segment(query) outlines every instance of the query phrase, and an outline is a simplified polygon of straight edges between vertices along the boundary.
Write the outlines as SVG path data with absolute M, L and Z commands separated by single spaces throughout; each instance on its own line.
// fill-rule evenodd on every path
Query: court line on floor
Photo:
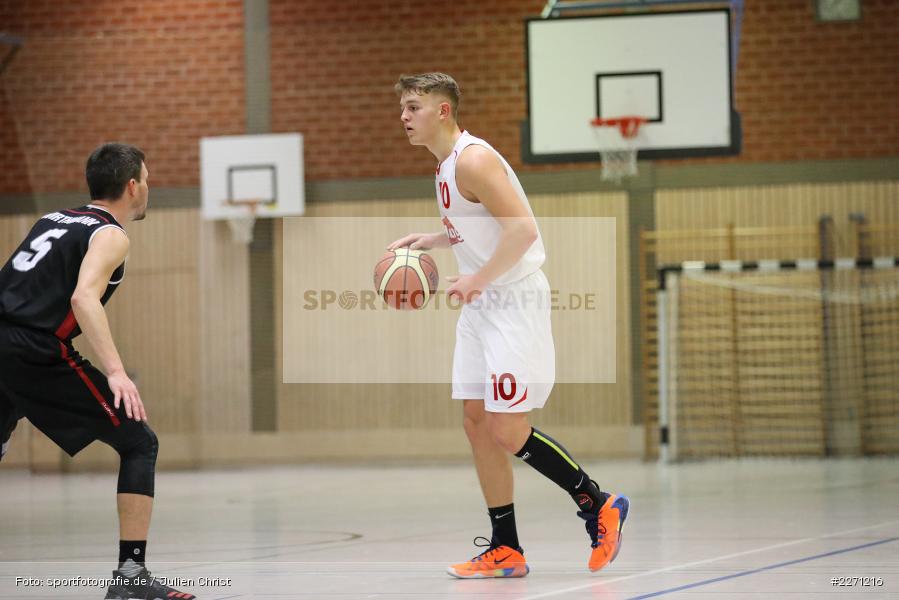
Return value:
M 642 600 L 677 592 L 754 574 L 800 563 L 807 562 L 821 558 L 837 555 L 896 541 L 899 537 L 895 537 L 841 549 L 816 555 L 779 563 L 706 580 L 632 597 L 628 600 Z
M 587 589 L 599 585 L 605 585 L 616 582 L 634 579 L 720 561 L 749 555 L 829 538 L 892 525 L 899 524 L 899 520 L 894 520 L 872 525 L 833 533 L 825 535 L 795 540 L 722 556 L 682 564 L 630 575 L 596 581 L 582 585 L 525 597 L 519 600 L 535 600 L 557 596 L 571 592 Z M 890 539 L 867 544 L 865 546 L 885 543 L 889 541 L 894 541 L 899 538 L 888 538 Z M 652 596 L 638 596 L 635 598 L 647 598 Z

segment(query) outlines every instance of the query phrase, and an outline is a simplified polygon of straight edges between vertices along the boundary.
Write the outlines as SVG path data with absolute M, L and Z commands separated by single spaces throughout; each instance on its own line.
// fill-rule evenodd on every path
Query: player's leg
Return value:
M 120 456 L 120 467 L 117 488 L 117 502 L 120 535 L 118 567 L 113 573 L 114 583 L 110 585 L 105 598 L 111 600 L 152 597 L 157 598 L 179 598 L 190 600 L 195 596 L 167 586 L 152 577 L 146 567 L 146 550 L 155 492 L 155 466 L 159 447 L 156 435 L 145 422 L 138 422 L 125 418 L 117 427 L 97 437 L 115 449 Z
M 528 568 L 518 542 L 513 503 L 513 483 L 511 465 L 508 455 L 492 438 L 488 430 L 483 405 L 485 367 L 483 350 L 471 312 L 464 309 L 458 323 L 453 368 L 453 398 L 463 400 L 463 425 L 470 444 L 478 477 L 487 506 L 492 530 L 491 539 L 484 544 L 479 544 L 476 537 L 475 544 L 486 548 L 482 553 L 468 561 L 448 566 L 448 573 L 456 577 L 467 578 L 502 577 L 519 577 L 527 574 Z
M 146 563 L 146 547 L 155 490 L 155 467 L 158 450 L 158 439 L 146 423 L 124 419 L 119 425 L 102 433 L 98 438 L 116 450 L 120 457 L 120 465 L 117 486 L 117 505 L 120 535 L 119 570 L 130 576 L 139 571 Z
M 597 511 L 609 495 L 602 492 L 562 445 L 548 435 L 532 427 L 529 422 L 528 412 L 531 408 L 525 405 L 521 411 L 503 413 L 504 407 L 490 402 L 486 416 L 487 428 L 496 445 L 523 460 L 533 468 L 570 494 L 581 511 Z M 529 392 L 538 386 L 527 385 Z M 539 394 L 533 393 L 534 400 L 539 400 Z
M 578 515 L 585 520 L 592 548 L 588 567 L 596 571 L 615 558 L 620 547 L 620 532 L 629 508 L 628 498 L 603 492 L 563 446 L 549 435 L 531 427 L 527 417 L 528 412 L 545 404 L 554 385 L 555 373 L 555 357 L 550 318 L 549 286 L 541 271 L 507 288 L 503 293 L 516 295 L 515 302 L 505 302 L 513 308 L 485 312 L 482 333 L 488 370 L 490 376 L 485 402 L 489 430 L 496 443 L 517 456 L 567 492 L 579 508 Z M 529 300 L 545 297 L 545 302 Z
M 469 561 L 448 566 L 448 573 L 456 577 L 467 578 L 522 577 L 530 571 L 518 541 L 513 499 L 513 475 L 508 453 L 491 437 L 482 399 L 464 399 L 464 428 L 470 444 L 481 488 L 486 502 L 491 523 L 491 539 L 482 544 L 475 540 L 475 544 L 486 549 Z
M 110 586 L 106 597 L 110 599 L 176 597 L 187 600 L 195 597 L 161 585 L 148 576 L 144 566 L 147 531 L 152 508 L 153 486 L 158 445 L 156 437 L 147 425 L 128 419 L 122 404 L 117 410 L 105 376 L 77 353 L 71 345 L 62 343 L 52 335 L 21 328 L 0 327 L 0 362 L 2 366 L 3 386 L 11 394 L 18 409 L 36 427 L 72 456 L 98 438 L 113 446 L 121 456 L 117 501 L 120 517 L 120 555 L 125 554 L 138 569 L 127 569 L 133 576 L 114 570 L 114 576 L 121 576 L 122 580 Z M 166 596 L 170 593 L 181 594 L 177 596 Z
M 463 399 L 464 429 L 471 447 L 481 489 L 488 506 L 508 504 L 513 500 L 513 486 L 511 464 L 507 452 L 495 442 L 488 429 L 483 399 Z
M 146 567 L 147 542 L 155 492 L 155 468 L 159 447 L 158 438 L 148 424 L 127 418 L 123 405 L 114 409 L 114 397 L 103 374 L 75 352 L 70 352 L 67 361 L 71 369 L 78 374 L 84 388 L 88 390 L 97 405 L 111 408 L 117 418 L 113 419 L 103 409 L 105 419 L 98 419 L 92 436 L 110 446 L 121 456 L 116 493 L 120 533 L 118 567 L 113 573 L 114 582 L 109 586 L 105 599 L 110 600 L 124 600 L 134 598 L 179 598 L 185 600 L 193 600 L 195 596 L 164 585 L 150 574 Z
M 558 442 L 545 433 L 534 428 L 530 425 L 527 412 L 498 412 L 502 407 L 489 406 L 491 412 L 487 413 L 488 429 L 496 444 L 518 457 L 570 494 L 580 510 L 596 511 L 605 501 L 608 495 L 600 490 L 585 471 L 577 464 L 569 452 Z
M 584 469 L 580 467 L 571 454 L 557 441 L 545 433 L 531 427 L 528 423 L 526 413 L 488 413 L 488 427 L 497 443 L 523 460 L 537 471 L 555 483 L 570 495 L 579 508 L 578 515 L 585 520 L 586 529 L 590 537 L 592 550 L 587 566 L 595 572 L 613 560 L 620 549 L 621 531 L 629 509 L 629 500 L 625 497 L 603 492 Z
M 514 515 L 513 492 L 514 484 L 510 456 L 493 438 L 488 428 L 483 399 L 476 400 L 464 400 L 464 426 L 472 451 L 480 486 L 487 505 L 492 527 L 491 544 L 498 546 L 504 545 L 517 549 L 519 545 Z
M 119 568 L 113 574 L 117 581 L 109 587 L 106 597 L 111 600 L 137 598 L 166 598 L 171 593 L 185 600 L 195 597 L 162 585 L 151 577 L 145 567 L 147 534 L 152 508 L 158 440 L 147 424 L 127 418 L 123 405 L 114 408 L 114 397 L 103 374 L 77 353 L 70 344 L 63 344 L 51 336 L 47 340 L 36 334 L 25 333 L 24 346 L 30 346 L 30 353 L 22 356 L 40 356 L 41 361 L 20 361 L 17 395 L 24 398 L 23 411 L 28 419 L 69 454 L 73 456 L 97 438 L 111 446 L 119 453 L 121 459 L 117 491 L 117 502 L 120 521 L 120 547 Z M 33 381 L 41 381 L 41 386 L 34 386 Z

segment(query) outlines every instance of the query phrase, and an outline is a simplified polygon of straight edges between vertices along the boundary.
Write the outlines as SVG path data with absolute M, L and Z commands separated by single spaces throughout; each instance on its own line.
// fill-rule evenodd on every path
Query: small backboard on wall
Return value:
M 202 215 L 206 220 L 225 220 L 237 218 L 246 214 L 249 205 L 254 209 L 256 218 L 268 218 L 303 215 L 305 204 L 303 158 L 303 139 L 300 133 L 223 136 L 201 138 L 200 144 Z

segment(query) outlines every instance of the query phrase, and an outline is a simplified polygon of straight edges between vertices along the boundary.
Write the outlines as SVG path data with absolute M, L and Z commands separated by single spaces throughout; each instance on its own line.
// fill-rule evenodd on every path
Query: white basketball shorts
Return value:
M 483 399 L 488 412 L 525 412 L 544 406 L 555 382 L 555 354 L 551 326 L 551 298 L 549 284 L 543 272 L 539 270 L 518 281 L 503 285 L 490 285 L 478 299 L 462 308 L 457 324 L 452 378 L 454 399 Z

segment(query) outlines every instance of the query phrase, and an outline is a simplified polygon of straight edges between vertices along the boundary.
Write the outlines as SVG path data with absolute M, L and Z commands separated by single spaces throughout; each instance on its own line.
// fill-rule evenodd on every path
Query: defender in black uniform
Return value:
M 124 144 L 105 144 L 90 154 L 85 171 L 92 201 L 86 206 L 49 213 L 40 218 L 0 272 L 0 460 L 5 453 L 18 420 L 24 416 L 72 457 L 96 439 L 111 445 L 121 456 L 117 495 L 120 530 L 119 568 L 112 573 L 117 582 L 109 587 L 106 599 L 144 598 L 148 599 L 195 598 L 154 581 L 145 567 L 146 541 L 153 501 L 157 438 L 146 422 L 146 412 L 137 389 L 124 370 L 103 307 L 124 277 L 129 242 L 121 223 L 144 218 L 148 200 L 148 173 L 141 150 Z M 83 331 L 102 365 L 105 375 L 76 352 L 71 340 Z

